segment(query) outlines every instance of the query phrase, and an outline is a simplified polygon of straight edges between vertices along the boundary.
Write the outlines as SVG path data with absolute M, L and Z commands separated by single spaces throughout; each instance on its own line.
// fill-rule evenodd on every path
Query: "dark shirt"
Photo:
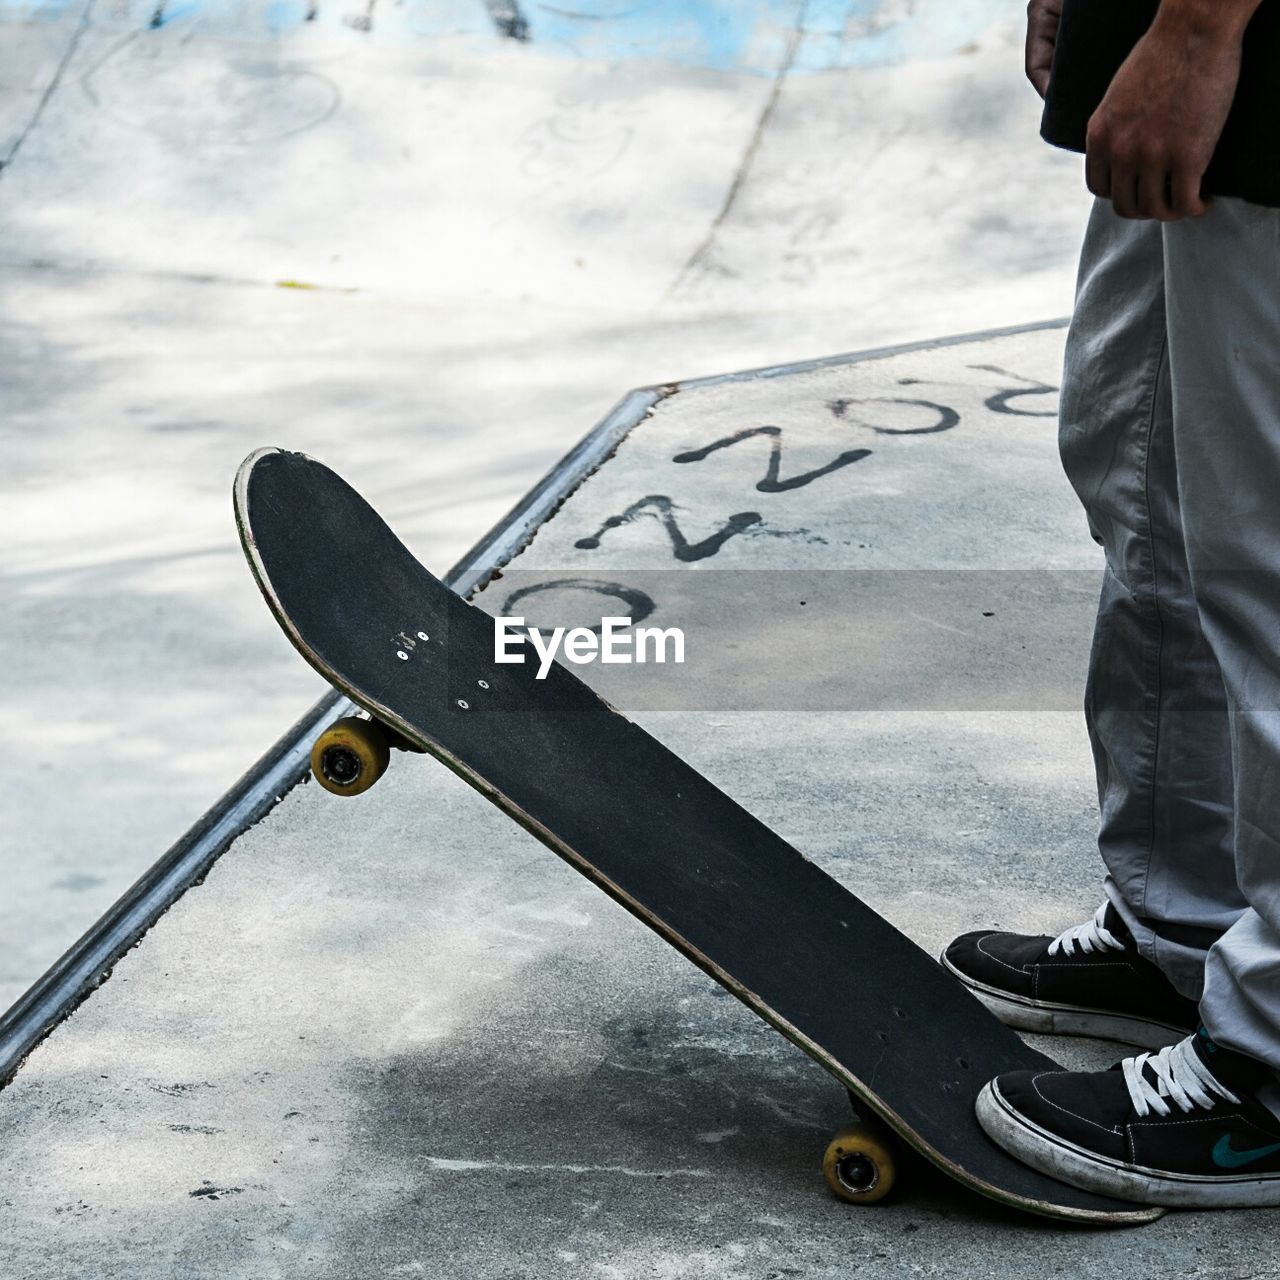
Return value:
M 1041 125 L 1042 138 L 1057 146 L 1083 153 L 1088 122 L 1121 64 L 1152 22 L 1159 0 L 1065 0 L 1053 60 L 1051 78 Z M 1220 140 L 1201 186 L 1204 194 L 1239 197 L 1260 204 L 1280 207 L 1280 88 L 1274 72 L 1280 64 L 1280 0 L 1263 0 L 1245 33 L 1240 84 Z

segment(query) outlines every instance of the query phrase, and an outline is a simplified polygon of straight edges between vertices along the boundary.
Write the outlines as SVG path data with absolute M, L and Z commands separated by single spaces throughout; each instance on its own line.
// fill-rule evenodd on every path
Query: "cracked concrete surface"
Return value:
M 591 4 L 196 2 L 0 0 L 0 711 L 25 739 L 0 780 L 0 1007 L 9 1004 L 321 691 L 266 615 L 235 547 L 228 487 L 248 449 L 273 442 L 325 457 L 364 489 L 432 568 L 444 570 L 631 386 L 1065 314 L 1086 202 L 1077 161 L 1037 141 L 1037 103 L 1022 82 L 1017 13 L 992 0 Z M 1024 1275 L 1030 1250 L 1046 1275 L 1275 1274 L 1265 1214 L 1179 1215 L 1136 1234 L 1065 1233 L 997 1213 L 922 1170 L 882 1213 L 847 1212 L 827 1200 L 814 1165 L 845 1102 L 826 1076 L 441 770 L 412 762 L 353 807 L 301 787 L 180 903 L 0 1097 L 0 1270 L 7 1276 L 645 1276 Z M 1056 464 L 1048 418 L 1061 336 L 1050 333 L 800 380 L 723 387 L 668 400 L 496 586 L 602 574 L 627 577 L 725 661 L 600 681 L 606 692 L 927 946 L 978 923 L 1059 928 L 1095 906 L 1090 767 L 1075 705 L 1094 554 Z M 903 399 L 956 406 L 960 424 L 916 436 L 930 412 Z M 538 597 L 550 612 L 600 604 L 572 591 Z M 864 457 L 790 490 L 834 461 L 832 441 Z M 1112 1051 L 1081 1043 L 1052 1050 L 1100 1064 Z M 672 571 L 673 529 L 691 555 Z
M 813 1063 L 438 764 L 404 757 L 369 795 L 345 802 L 305 784 L 241 839 L 117 966 L 111 979 L 35 1052 L 0 1100 L 0 1218 L 7 1275 L 127 1277 L 396 1276 L 749 1278 L 925 1275 L 1014 1278 L 1028 1273 L 1085 1277 L 1273 1275 L 1272 1212 L 1171 1214 L 1153 1226 L 1118 1233 L 1064 1229 L 1001 1211 L 911 1163 L 892 1202 L 859 1211 L 829 1198 L 817 1168 L 824 1143 L 847 1114 L 843 1091 Z M 969 927 L 1058 928 L 1093 909 L 1098 892 L 1092 772 L 1078 708 L 1062 706 L 1049 658 L 1082 677 L 1090 602 L 1070 596 L 1072 582 L 1099 573 L 1098 556 L 1058 469 L 1052 416 L 1060 329 L 789 376 L 682 392 L 662 402 L 480 599 L 496 613 L 516 584 L 543 576 L 640 585 L 669 619 L 719 576 L 743 589 L 715 594 L 688 664 L 694 691 L 683 706 L 647 708 L 643 685 L 613 691 L 645 725 L 928 948 Z M 752 586 L 797 578 L 890 582 L 902 615 L 987 631 L 991 653 L 1016 659 L 1017 619 L 987 607 L 991 565 L 1039 574 L 1044 599 L 1059 591 L 1078 625 L 1056 650 L 1034 651 L 1044 696 L 1001 707 L 953 710 L 945 692 L 967 676 L 954 650 L 909 666 L 915 695 L 886 705 L 836 700 L 821 708 L 761 704 L 751 683 L 737 683 Z M 832 693 L 854 665 L 903 680 L 898 646 L 876 641 L 856 600 L 824 652 L 765 654 L 784 687 L 799 676 Z M 651 511 L 591 539 L 608 515 L 652 493 L 669 493 L 678 521 L 696 536 L 751 501 L 763 519 L 697 562 L 675 562 L 669 526 Z M 753 423 L 785 422 L 783 476 L 812 478 L 794 488 L 763 492 L 757 438 L 677 462 Z M 915 435 L 889 429 L 916 424 L 922 385 L 952 413 L 945 430 Z M 1071 1063 L 1104 1065 L 1117 1050 L 1083 1040 L 1038 1043 Z M 916 592 L 931 570 L 965 586 L 946 604 Z M 826 473 L 833 447 L 864 442 L 870 456 Z M 708 713 L 695 686 L 728 682 L 737 694 Z
M 303 711 L 318 691 L 263 617 L 233 549 L 227 492 L 237 460 L 259 443 L 287 444 L 342 464 L 404 527 L 430 565 L 445 568 L 630 386 L 1065 314 L 1085 201 L 1077 161 L 1038 142 L 1036 100 L 1021 80 L 1017 17 L 992 0 L 809 6 L 791 73 L 778 78 L 800 7 L 789 1 L 574 5 L 577 16 L 525 5 L 528 41 L 499 38 L 489 9 L 473 0 L 360 4 L 0 0 L 0 157 L 17 155 L 0 173 L 0 581 L 0 713 L 28 727 L 21 758 L 0 778 L 0 1007 L 8 1004 Z

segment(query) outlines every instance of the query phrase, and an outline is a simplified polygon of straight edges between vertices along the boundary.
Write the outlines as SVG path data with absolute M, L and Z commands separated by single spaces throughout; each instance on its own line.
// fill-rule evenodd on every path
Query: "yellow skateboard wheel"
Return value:
M 322 787 L 338 796 L 354 796 L 368 790 L 386 771 L 391 755 L 386 733 L 377 722 L 356 717 L 344 717 L 333 724 L 318 737 L 312 749 L 310 760 L 313 775 Z
M 823 1173 L 830 1190 L 840 1199 L 857 1204 L 873 1204 L 886 1196 L 893 1187 L 896 1173 L 894 1150 L 888 1135 L 876 1127 L 861 1122 L 840 1129 L 828 1146 L 823 1161 Z

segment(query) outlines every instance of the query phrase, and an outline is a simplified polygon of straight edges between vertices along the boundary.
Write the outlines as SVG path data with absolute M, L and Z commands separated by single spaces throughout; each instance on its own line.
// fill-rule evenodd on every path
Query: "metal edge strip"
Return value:
M 115 964 L 189 888 L 199 884 L 217 860 L 242 832 L 259 822 L 308 772 L 311 743 L 332 720 L 353 708 L 346 698 L 331 690 L 298 721 L 0 1017 L 0 1090 L 9 1083 L 32 1050 L 109 976 Z M 463 596 L 472 594 L 498 568 L 516 554 L 577 486 L 604 462 L 622 440 L 668 392 L 649 388 L 631 391 L 517 503 L 507 516 L 485 534 L 445 577 L 446 584 Z
M 693 378 L 666 385 L 663 390 L 684 391 L 732 383 L 800 374 L 917 352 L 944 349 L 949 347 L 1068 327 L 1069 318 L 1058 318 L 984 330 L 863 350 L 858 352 L 772 366 L 764 366 L 736 372 Z
M 0 1017 L 0 1090 L 6 1086 L 35 1047 L 109 976 L 115 964 L 190 887 L 196 886 L 240 834 L 260 821 L 307 773 L 311 742 L 330 721 L 353 706 L 335 691 L 326 695 L 297 722 L 279 740 Z M 1057 319 L 864 350 L 830 357 L 658 384 L 629 391 L 445 576 L 446 584 L 465 597 L 485 586 L 493 572 L 517 555 L 576 488 L 606 461 L 621 442 L 664 399 L 681 391 L 814 371 L 893 356 L 1065 327 L 1067 320 Z

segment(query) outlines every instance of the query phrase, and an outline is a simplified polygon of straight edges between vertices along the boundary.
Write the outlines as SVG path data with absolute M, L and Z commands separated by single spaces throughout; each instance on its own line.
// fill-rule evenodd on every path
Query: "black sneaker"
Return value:
M 1158 968 L 1139 954 L 1134 941 L 1113 907 L 1105 903 L 1089 922 L 1069 928 L 1055 938 L 986 931 L 965 934 L 952 942 L 941 957 L 941 962 L 1007 1025 L 1026 1031 L 1098 1037 L 1154 1049 L 1168 1045 L 1193 1032 L 1198 1023 L 1196 1003 L 1180 995 Z
M 1081 1188 L 1147 1204 L 1176 1208 L 1280 1206 L 1280 1119 L 1258 1100 L 1259 1087 L 1276 1091 L 1276 1079 L 1265 1064 L 1217 1046 L 1203 1029 L 1174 1046 L 1123 1060 L 1108 1072 L 1016 1072 L 1001 1076 L 984 1087 L 977 1101 L 978 1120 L 992 1140 L 1023 1162 L 1059 1180 Z

